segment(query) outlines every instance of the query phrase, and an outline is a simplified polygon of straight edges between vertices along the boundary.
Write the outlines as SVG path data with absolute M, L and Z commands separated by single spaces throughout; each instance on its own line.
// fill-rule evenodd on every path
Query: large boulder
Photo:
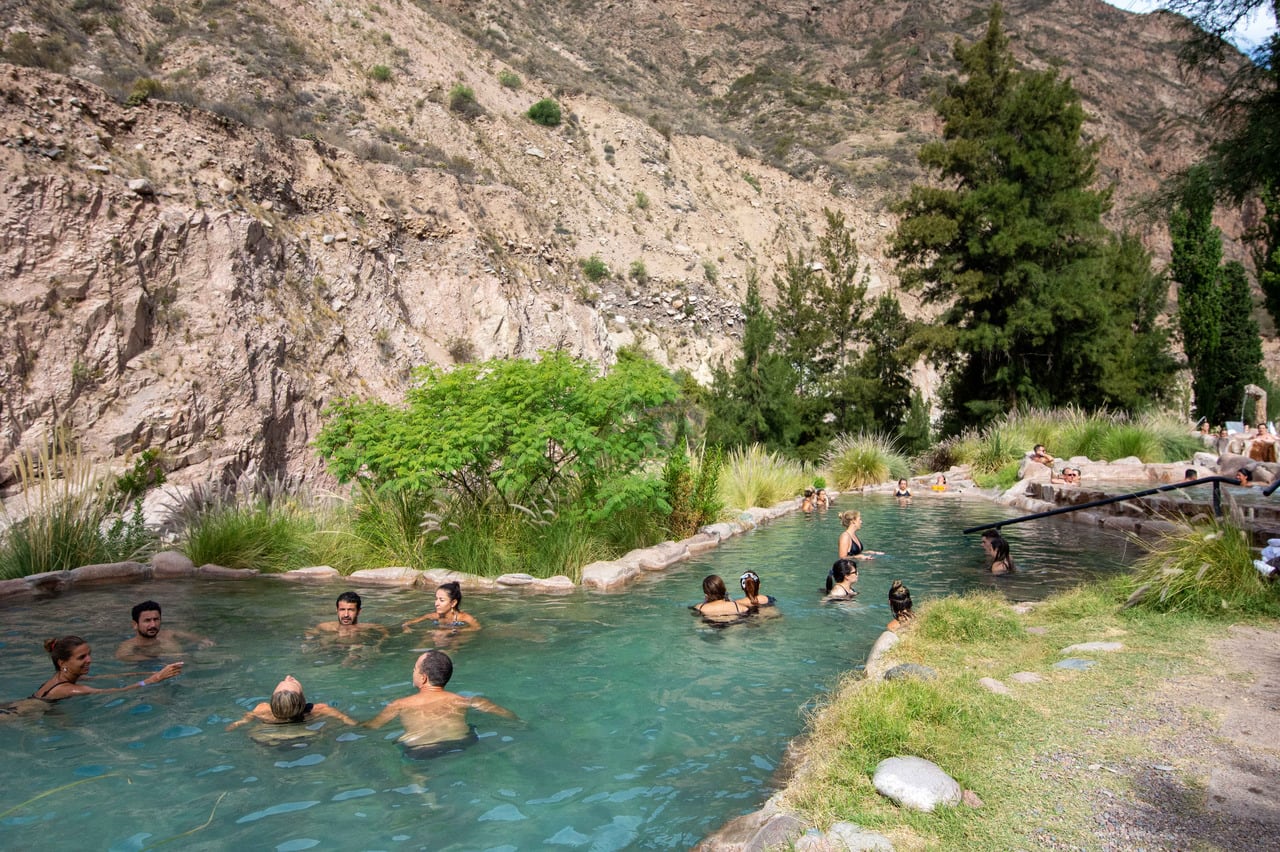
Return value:
M 196 567 L 190 558 L 178 551 L 163 551 L 153 555 L 150 560 L 153 579 L 167 579 L 190 576 L 196 574 Z
M 101 583 L 124 582 L 138 582 L 150 579 L 151 571 L 148 566 L 137 562 L 127 561 L 123 562 L 90 565 L 82 566 L 69 572 L 74 585 Z
M 393 587 L 412 587 L 418 585 L 422 582 L 422 571 L 402 566 L 392 566 L 357 570 L 350 575 L 351 584 L 358 585 Z

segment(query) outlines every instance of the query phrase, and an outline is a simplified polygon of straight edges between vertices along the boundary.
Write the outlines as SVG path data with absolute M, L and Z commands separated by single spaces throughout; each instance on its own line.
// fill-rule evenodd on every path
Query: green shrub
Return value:
M 635 193 L 635 204 L 638 209 L 643 210 L 647 210 L 650 205 L 650 200 L 646 193 L 641 190 L 637 190 Z
M 1164 462 L 1163 448 L 1157 436 L 1148 430 L 1133 424 L 1116 424 L 1106 432 L 1100 443 L 1099 451 L 1102 459 L 1111 460 L 1132 457 L 1136 457 L 1145 462 Z
M 588 258 L 579 260 L 579 264 L 585 276 L 593 283 L 597 283 L 609 277 L 610 272 L 606 263 L 597 255 L 593 254 Z
M 823 468 L 830 472 L 836 489 L 843 490 L 871 485 L 909 476 L 910 472 L 908 461 L 897 448 L 892 438 L 876 433 L 861 433 L 856 435 L 843 435 L 837 438 L 823 460 Z
M 113 487 L 115 494 L 122 503 L 127 503 L 144 495 L 148 489 L 162 485 L 166 478 L 159 448 L 150 448 L 140 453 L 130 468 L 116 478 Z
M 1234 619 L 1247 614 L 1280 615 L 1280 586 L 1265 581 L 1253 564 L 1255 556 L 1246 532 L 1232 521 L 1206 525 L 1188 526 L 1145 545 L 1150 551 L 1140 558 L 1125 590 L 1129 593 L 1128 605 L 1164 612 L 1185 611 Z
M 718 280 L 718 269 L 714 261 L 708 259 L 703 261 L 702 267 L 704 273 L 704 277 L 708 284 L 715 285 Z
M 476 99 L 473 89 L 460 83 L 453 86 L 449 93 L 449 107 L 451 111 L 458 113 L 467 119 L 473 119 L 484 115 L 485 111 Z
M 165 87 L 160 81 L 147 77 L 136 79 L 126 100 L 126 105 L 132 107 L 139 106 L 153 98 L 162 96 L 165 92 Z
M 318 532 L 313 515 L 283 506 L 260 503 L 252 505 L 240 505 L 217 507 L 200 516 L 186 532 L 180 548 L 197 565 L 212 564 L 239 569 L 253 568 L 265 573 L 276 573 L 312 565 L 313 538 Z
M 645 264 L 642 260 L 635 260 L 630 264 L 629 271 L 629 276 L 631 280 L 638 284 L 643 285 L 648 282 L 649 278 Z
M 554 99 L 545 98 L 531 105 L 527 113 L 528 117 L 537 124 L 549 127 L 554 127 L 559 125 L 561 121 L 561 107 Z
M 514 90 L 519 90 L 522 86 L 522 79 L 518 74 L 508 69 L 504 69 L 498 72 L 497 78 L 499 82 L 503 87 Z
M 386 65 L 378 64 L 371 67 L 368 73 L 371 79 L 377 82 L 384 83 L 391 82 L 393 75 L 392 69 Z

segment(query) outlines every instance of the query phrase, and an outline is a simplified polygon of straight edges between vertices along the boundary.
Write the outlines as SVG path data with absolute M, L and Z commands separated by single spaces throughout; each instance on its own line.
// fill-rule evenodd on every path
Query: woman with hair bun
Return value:
M 90 646 L 81 637 L 71 635 L 45 641 L 44 648 L 50 655 L 56 674 L 33 693 L 32 698 L 50 702 L 85 694 L 110 693 L 137 689 L 163 681 L 181 674 L 184 663 L 180 661 L 172 663 L 136 682 L 122 687 L 108 688 L 97 688 L 84 685 L 77 682 L 88 675 L 92 663 Z
M 735 602 L 738 606 L 743 607 L 752 612 L 756 612 L 762 607 L 773 607 L 776 603 L 775 599 L 767 595 L 761 595 L 759 591 L 760 585 L 760 577 L 753 571 L 747 570 L 740 578 L 740 585 L 746 597 Z
M 900 580 L 894 580 L 888 595 L 889 604 L 893 614 L 893 618 L 887 626 L 888 630 L 896 632 L 900 627 L 913 618 L 912 601 L 909 590 L 904 586 Z
M 852 586 L 858 579 L 858 565 L 853 559 L 837 559 L 826 577 L 826 595 L 824 600 L 830 601 L 851 600 L 857 597 L 858 593 Z

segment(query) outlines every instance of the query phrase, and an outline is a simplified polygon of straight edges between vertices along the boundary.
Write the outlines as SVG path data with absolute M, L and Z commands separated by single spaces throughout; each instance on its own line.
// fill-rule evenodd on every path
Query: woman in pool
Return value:
M 426 620 L 433 620 L 436 626 L 442 628 L 457 628 L 464 627 L 479 628 L 480 624 L 473 616 L 461 610 L 462 594 L 460 584 L 456 582 L 448 582 L 439 586 L 435 593 L 435 607 L 434 611 L 404 622 L 402 626 L 407 633 L 412 626 Z
M 895 632 L 913 618 L 912 601 L 909 591 L 900 580 L 894 580 L 888 595 L 889 604 L 893 614 L 893 619 L 887 624 L 887 629 Z
M 865 550 L 857 533 L 862 524 L 860 512 L 849 509 L 838 516 L 841 523 L 845 525 L 845 529 L 839 537 L 837 559 L 868 558 L 882 553 L 880 551 Z
M 110 693 L 137 689 L 163 681 L 181 674 L 184 663 L 180 661 L 172 663 L 136 682 L 122 687 L 98 688 L 80 684 L 79 680 L 88 676 L 92 661 L 90 645 L 79 636 L 65 636 L 60 638 L 47 640 L 44 644 L 45 650 L 49 653 L 55 669 L 55 675 L 34 692 L 32 698 L 50 702 L 85 694 Z
M 945 492 L 948 488 L 947 477 L 943 474 L 939 473 L 930 489 L 936 492 Z
M 826 578 L 826 595 L 824 600 L 831 601 L 850 600 L 856 598 L 858 594 L 857 590 L 852 587 L 858 581 L 858 570 L 857 563 L 851 559 L 837 559 Z
M 830 499 L 825 489 L 826 488 L 818 488 L 815 495 L 815 504 L 816 508 L 824 510 L 830 507 Z
M 762 607 L 774 607 L 776 603 L 775 599 L 767 595 L 759 594 L 760 578 L 754 571 L 745 571 L 740 578 L 740 585 L 746 597 L 735 602 L 740 607 L 751 612 L 756 612 Z
M 358 724 L 354 719 L 327 704 L 306 702 L 302 686 L 292 675 L 288 675 L 275 687 L 269 702 L 261 702 L 239 720 L 228 725 L 226 730 L 230 731 L 255 720 L 268 724 L 288 724 L 309 722 L 321 717 L 334 718 L 353 726 Z
M 912 496 L 908 486 L 908 481 L 905 479 L 899 479 L 895 490 L 893 496 L 902 499 L 910 499 Z
M 1015 567 L 1008 543 L 1002 536 L 998 535 L 989 540 L 993 558 L 990 568 L 992 574 L 1006 574 L 1015 572 Z
M 805 487 L 803 494 L 802 502 L 800 507 L 803 512 L 810 513 L 815 509 L 814 489 L 811 487 Z
M 703 616 L 717 618 L 744 616 L 747 610 L 728 598 L 726 587 L 721 577 L 713 574 L 704 578 L 702 585 L 705 601 L 691 608 Z

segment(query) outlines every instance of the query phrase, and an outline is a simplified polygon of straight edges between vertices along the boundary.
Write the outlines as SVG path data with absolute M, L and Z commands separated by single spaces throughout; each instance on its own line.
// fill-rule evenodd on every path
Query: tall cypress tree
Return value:
M 1222 386 L 1218 375 L 1221 307 L 1219 300 L 1218 275 L 1222 257 L 1221 233 L 1212 223 L 1213 197 L 1208 170 L 1197 166 L 1189 172 L 1180 203 L 1171 213 L 1169 224 L 1172 248 L 1170 274 L 1177 286 L 1178 298 L 1178 319 L 1188 366 L 1192 374 L 1192 383 L 1196 414 L 1221 422 L 1219 415 L 1219 392 Z
M 1253 317 L 1253 301 L 1245 268 L 1238 261 L 1231 261 L 1219 270 L 1220 303 L 1221 309 L 1219 344 L 1214 356 L 1217 366 L 1218 391 L 1216 395 L 1217 407 L 1213 419 L 1220 423 L 1243 416 L 1244 390 L 1245 384 L 1256 383 L 1262 379 L 1262 349 L 1257 322 Z
M 1002 25 L 1002 7 L 995 4 L 985 37 L 970 46 L 957 45 L 954 52 L 964 79 L 951 82 L 938 108 L 944 123 L 944 139 L 921 147 L 920 163 L 940 175 L 939 183 L 915 186 L 897 208 L 902 217 L 890 244 L 905 287 L 920 289 L 926 302 L 943 305 L 942 324 L 917 336 L 935 360 L 950 368 L 944 395 L 943 431 L 951 434 L 1023 405 L 1088 404 L 1132 408 L 1165 389 L 1170 374 L 1155 375 L 1132 396 L 1116 398 L 1103 381 L 1111 363 L 1124 354 L 1116 349 L 1122 335 L 1147 334 L 1133 313 L 1139 275 L 1120 282 L 1107 280 L 1116 254 L 1100 216 L 1110 208 L 1110 190 L 1093 188 L 1098 144 L 1086 144 L 1080 135 L 1085 116 L 1077 92 L 1053 70 L 1037 72 L 1017 70 Z M 1159 334 L 1147 341 L 1160 348 Z

